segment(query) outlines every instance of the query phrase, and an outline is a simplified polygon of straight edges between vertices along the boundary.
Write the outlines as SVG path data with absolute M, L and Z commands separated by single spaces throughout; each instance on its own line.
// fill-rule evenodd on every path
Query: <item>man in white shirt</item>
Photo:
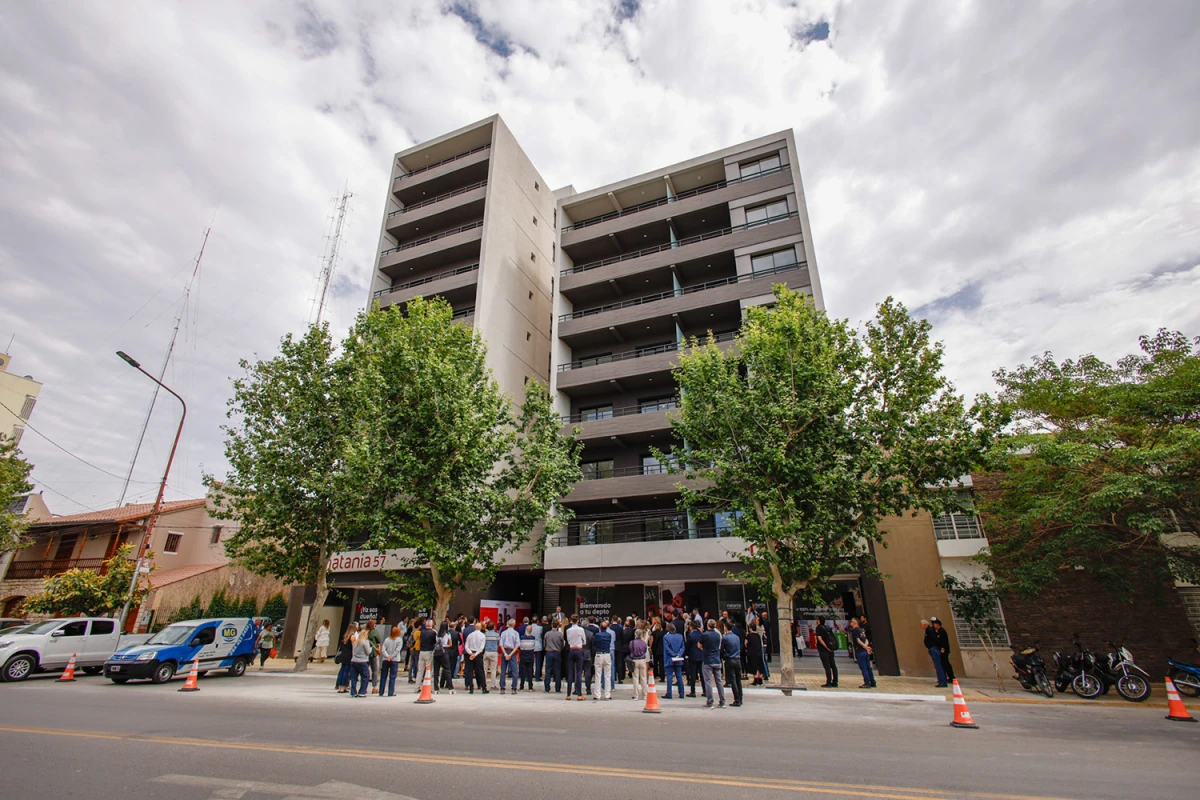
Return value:
M 471 633 L 468 634 L 464 642 L 465 659 L 464 674 L 465 682 L 469 693 L 474 694 L 474 686 L 473 681 L 479 685 L 484 694 L 489 693 L 484 670 L 484 654 L 486 643 L 486 637 L 483 631 L 483 623 L 476 622 Z
M 587 642 L 586 632 L 580 627 L 578 615 L 572 615 L 571 619 L 572 625 L 566 630 L 566 639 L 569 650 L 568 665 L 567 699 L 571 700 L 571 686 L 575 687 L 576 699 L 580 701 L 586 700 L 583 694 L 583 681 L 584 669 L 587 658 L 586 646 Z
M 506 676 L 511 676 L 511 693 L 517 695 L 520 640 L 520 635 L 516 632 L 516 619 L 510 619 L 500 637 L 499 645 L 500 653 L 500 690 L 503 695 L 505 688 Z
M 531 632 L 534 639 L 535 664 L 534 673 L 535 680 L 541 681 L 545 652 L 543 639 L 545 631 L 545 627 L 539 619 L 535 617 Z

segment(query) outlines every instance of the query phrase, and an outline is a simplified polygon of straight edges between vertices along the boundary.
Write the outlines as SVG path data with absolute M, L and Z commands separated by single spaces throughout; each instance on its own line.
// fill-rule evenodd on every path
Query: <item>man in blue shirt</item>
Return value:
M 688 625 L 688 631 L 686 637 L 686 665 L 688 676 L 688 697 L 696 697 L 696 683 L 699 678 L 703 661 L 702 636 L 700 623 L 693 620 Z
M 600 624 L 598 631 L 593 636 L 595 675 L 593 701 L 612 700 L 612 661 L 613 635 L 609 629 L 609 621 L 605 618 Z
M 703 656 L 703 662 L 701 668 L 702 681 L 706 700 L 705 709 L 713 709 L 713 696 L 714 682 L 719 698 L 719 708 L 725 708 L 726 704 L 724 691 L 721 678 L 721 662 L 720 653 L 722 637 L 718 631 L 716 620 L 708 620 L 708 629 L 702 634 L 701 641 Z
M 506 677 L 511 677 L 511 694 L 517 694 L 519 663 L 520 635 L 516 631 L 516 624 L 514 619 L 509 619 L 508 623 L 500 636 L 499 642 L 500 654 L 500 691 L 502 695 L 505 691 Z
M 672 624 L 668 628 L 663 640 L 664 654 L 664 665 L 666 680 L 666 699 L 672 699 L 672 681 L 676 682 L 678 689 L 678 696 L 681 700 L 684 696 L 682 673 L 682 668 L 685 657 L 685 639 Z
M 733 626 L 726 622 L 724 627 L 725 633 L 721 642 L 721 654 L 725 672 L 725 677 L 729 684 L 733 695 L 732 707 L 742 707 L 743 696 L 741 678 L 741 640 L 733 631 Z

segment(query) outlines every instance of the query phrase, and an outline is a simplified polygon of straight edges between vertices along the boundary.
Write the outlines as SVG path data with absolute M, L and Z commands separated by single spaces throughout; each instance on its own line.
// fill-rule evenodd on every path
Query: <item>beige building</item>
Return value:
M 253 595 L 260 603 L 283 588 L 278 581 L 253 576 L 229 564 L 222 542 L 230 523 L 212 518 L 206 499 L 164 502 L 146 547 L 155 570 L 149 576 L 152 591 L 140 608 L 130 614 L 127 628 L 144 629 L 153 624 L 156 616 L 165 616 L 198 595 L 204 603 L 221 587 L 227 595 L 241 598 Z M 146 535 L 146 524 L 154 504 L 140 503 L 111 509 L 43 519 L 32 523 L 26 532 L 27 545 L 15 553 L 0 576 L 0 609 L 3 616 L 17 616 L 26 597 L 40 590 L 46 579 L 73 569 L 100 571 L 121 545 L 132 544 L 135 554 Z
M 529 547 L 509 558 L 494 585 L 459 594 L 451 613 L 481 614 L 484 604 L 502 615 L 563 610 L 598 614 L 642 614 L 670 603 L 717 612 L 774 611 L 774 605 L 728 574 L 739 569 L 744 541 L 730 536 L 731 520 L 721 515 L 702 522 L 677 509 L 678 479 L 652 456 L 652 447 L 668 452 L 675 446 L 668 414 L 678 403 L 672 372 L 683 340 L 712 332 L 722 344 L 731 341 L 749 307 L 773 302 L 772 285 L 781 283 L 810 296 L 819 309 L 824 305 L 794 136 L 783 130 L 585 191 L 569 186 L 551 192 L 500 117 L 494 116 L 395 154 L 369 302 L 395 308 L 419 295 L 449 300 L 459 319 L 481 331 L 495 377 L 510 396 L 519 397 L 527 380 L 549 385 L 565 430 L 579 427 L 583 444 L 583 478 L 562 501 L 576 513 L 566 530 L 549 541 L 540 565 Z M 821 605 L 796 611 L 806 624 L 821 616 L 869 615 L 880 650 L 880 667 L 890 673 L 934 674 L 928 654 L 919 645 L 923 616 L 950 617 L 946 594 L 935 586 L 942 575 L 934 523 L 927 515 L 889 526 L 892 548 L 879 550 L 885 581 L 843 575 Z M 406 612 L 391 599 L 384 570 L 403 568 L 402 555 L 355 550 L 330 560 L 336 585 L 322 616 L 341 622 L 373 616 L 394 619 Z M 294 592 L 283 646 L 290 647 L 306 611 L 304 589 Z
M 0 353 L 0 437 L 10 438 L 19 443 L 33 410 L 42 385 L 30 376 L 21 376 L 9 371 L 12 357 L 6 353 Z

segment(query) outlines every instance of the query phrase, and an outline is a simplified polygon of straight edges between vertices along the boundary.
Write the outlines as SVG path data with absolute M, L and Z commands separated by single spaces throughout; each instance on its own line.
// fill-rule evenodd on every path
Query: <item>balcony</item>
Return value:
M 670 391 L 671 381 L 670 374 L 677 362 L 678 342 L 607 355 L 582 359 L 559 365 L 556 378 L 556 388 L 571 395 L 573 391 L 584 392 L 591 387 L 622 383 L 629 389 L 649 388 L 653 376 L 661 373 L 663 380 L 658 384 Z M 729 347 L 736 336 L 736 330 L 715 335 L 716 341 Z M 640 380 L 630 381 L 631 377 Z
M 485 178 L 491 145 L 487 143 L 431 164 L 421 166 L 394 178 L 391 191 L 404 204 L 423 202 L 422 194 L 433 197 Z
M 382 251 L 379 260 L 379 269 L 393 279 L 405 280 L 422 271 L 478 259 L 484 221 L 480 219 L 466 224 L 437 232 L 420 238 L 402 242 L 396 246 Z
M 386 230 L 400 241 L 411 237 L 424 225 L 427 231 L 438 226 L 433 221 L 443 226 L 465 223 L 482 217 L 487 184 L 487 180 L 482 180 L 406 206 L 387 215 L 385 223 Z
M 564 425 L 564 433 L 570 433 L 574 427 L 580 427 L 579 439 L 583 441 L 593 441 L 602 439 L 629 438 L 640 441 L 670 430 L 671 425 L 667 415 L 672 409 L 656 406 L 649 410 L 640 405 L 614 409 L 605 416 L 596 416 L 592 414 L 575 414 L 561 418 Z
M 5 580 L 31 579 L 51 577 L 75 569 L 103 572 L 104 558 L 99 558 L 82 559 L 23 561 L 15 561 L 11 562 L 5 576 Z
M 603 237 L 626 228 L 631 224 L 653 221 L 687 213 L 711 206 L 726 205 L 731 201 L 759 193 L 790 186 L 792 182 L 790 166 L 784 166 L 749 177 L 721 181 L 677 194 L 674 198 L 660 198 L 615 212 L 585 220 L 562 228 L 562 246 L 569 254 L 572 246 L 584 241 Z
M 578 265 L 561 271 L 561 291 L 569 297 L 573 291 L 654 269 L 661 269 L 679 262 L 697 259 L 779 238 L 801 234 L 798 211 L 756 222 L 728 227 Z
M 560 316 L 559 336 L 567 341 L 574 336 L 643 321 L 649 317 L 683 313 L 733 302 L 769 292 L 770 285 L 779 281 L 764 281 L 756 286 L 755 281 L 781 276 L 793 289 L 810 285 L 806 263 L 800 262 L 755 272 L 732 276 L 681 289 L 656 293 L 566 314 Z
M 430 297 L 451 293 L 458 289 L 464 289 L 476 283 L 479 264 L 477 263 L 395 284 L 391 287 L 377 291 L 373 295 L 380 303 L 381 307 L 407 302 L 417 295 Z
M 567 503 L 589 503 L 609 500 L 613 498 L 668 497 L 678 494 L 679 490 L 676 484 L 685 483 L 683 475 L 669 473 L 656 464 L 654 468 L 644 471 L 642 467 L 620 468 L 606 471 L 602 477 L 582 480 L 574 484 L 571 492 L 562 499 Z

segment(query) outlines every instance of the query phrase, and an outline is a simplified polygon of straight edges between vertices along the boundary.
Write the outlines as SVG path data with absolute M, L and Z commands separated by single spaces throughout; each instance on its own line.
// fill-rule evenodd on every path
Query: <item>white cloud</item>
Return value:
M 150 387 L 112 354 L 123 348 L 150 365 L 160 363 L 201 232 L 212 220 L 212 234 L 169 379 L 189 400 L 189 422 L 169 497 L 199 493 L 200 467 L 220 471 L 223 406 L 238 359 L 272 352 L 280 335 L 306 323 L 333 197 L 346 181 L 355 193 L 332 318 L 339 332 L 348 325 L 366 293 L 392 152 L 499 111 L 552 186 L 590 187 L 777 130 L 795 128 L 827 303 L 834 314 L 859 320 L 888 292 L 929 314 L 947 345 L 949 371 L 964 390 L 987 390 L 990 371 L 1049 348 L 1064 357 L 1091 350 L 1110 358 L 1132 349 L 1136 335 L 1165 325 L 1200 334 L 1200 141 L 1200 74 L 1191 62 L 1200 45 L 1200 12 L 1190 3 L 1152 3 L 1132 18 L 1120 4 L 1058 4 L 1012 12 L 992 3 L 697 2 L 585 3 L 509 0 L 502 2 L 18 5 L 0 19 L 0 277 L 5 288 L 0 334 L 17 333 L 13 370 L 45 381 L 33 424 L 98 467 L 124 473 Z M 115 503 L 120 485 L 28 433 L 23 441 L 40 480 L 87 506 Z M 166 400 L 157 410 L 133 489 L 151 497 L 178 417 Z M 50 496 L 52 509 L 75 511 L 73 502 Z M 829 38 L 811 39 L 824 20 Z

